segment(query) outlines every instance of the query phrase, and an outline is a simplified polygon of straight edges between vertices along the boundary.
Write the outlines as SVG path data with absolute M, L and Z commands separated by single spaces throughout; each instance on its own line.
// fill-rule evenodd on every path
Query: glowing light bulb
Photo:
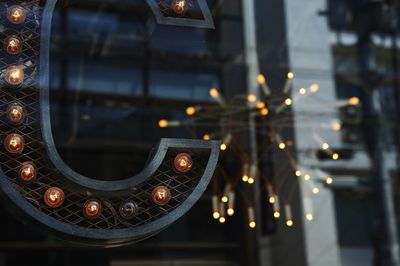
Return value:
M 314 84 L 311 84 L 310 88 L 310 92 L 314 93 L 318 92 L 319 89 L 319 85 L 316 83 L 312 83 Z
M 163 186 L 159 186 L 155 188 L 154 188 L 152 192 L 152 199 L 154 203 L 160 206 L 163 206 L 167 204 L 171 199 L 171 195 L 170 191 L 167 187 Z
M 167 128 L 169 124 L 168 120 L 163 119 L 161 120 L 160 120 L 158 124 L 160 128 Z
M 122 218 L 126 219 L 130 219 L 132 218 L 138 213 L 139 209 L 137 203 L 131 200 L 127 200 L 121 204 L 119 208 L 119 212 Z
M 17 154 L 20 153 L 24 150 L 25 142 L 22 136 L 18 134 L 11 134 L 7 136 L 4 141 L 4 146 L 7 151 L 13 154 Z
M 232 208 L 228 208 L 227 211 L 227 213 L 229 216 L 233 216 L 234 214 L 234 209 Z
M 222 224 L 226 222 L 226 218 L 221 216 L 219 219 L 219 222 Z
M 288 98 L 285 100 L 285 104 L 288 106 L 292 105 L 292 100 L 289 98 Z
M 84 205 L 83 211 L 86 218 L 92 219 L 97 217 L 101 215 L 102 209 L 101 203 L 97 200 L 88 200 Z
M 65 197 L 64 191 L 60 188 L 56 187 L 52 187 L 48 189 L 47 189 L 44 196 L 44 200 L 47 206 L 51 207 L 52 208 L 56 208 L 62 205 L 64 201 Z
M 206 134 L 204 135 L 203 136 L 203 140 L 206 140 L 207 141 L 211 139 L 210 136 L 211 135 Z
M 254 177 L 249 177 L 247 182 L 250 184 L 253 184 L 255 182 Z
M 220 216 L 219 212 L 215 211 L 214 213 L 213 211 L 213 218 L 215 219 L 219 219 L 220 217 Z
M 325 184 L 331 185 L 333 183 L 333 179 L 331 177 L 327 177 L 325 181 L 327 183 Z
M 286 224 L 288 227 L 292 227 L 294 224 L 293 220 L 288 220 L 287 219 Z
M 8 108 L 6 114 L 7 112 L 7 117 L 9 121 L 15 124 L 17 124 L 21 123 L 24 119 L 25 115 L 24 113 L 24 109 L 21 104 L 17 103 L 12 103 Z
M 299 170 L 296 170 L 295 174 L 298 178 L 299 177 L 302 175 L 302 172 Z
M 256 105 L 257 109 L 262 109 L 266 107 L 264 106 L 266 106 L 264 102 L 260 101 L 257 101 Z
M 249 178 L 247 175 L 243 175 L 242 178 L 243 183 L 244 182 L 248 182 Z
M 14 36 L 9 36 L 4 42 L 4 49 L 7 53 L 11 55 L 15 55 L 19 54 L 22 50 L 22 44 L 19 38 L 18 37 L 13 35 Z
M 280 218 L 281 215 L 279 211 L 274 211 L 274 215 L 273 213 L 274 217 L 275 218 L 277 219 Z
M 340 157 L 338 153 L 333 153 L 332 156 L 333 161 L 334 160 L 338 160 Z
M 214 98 L 215 98 L 219 97 L 219 93 L 217 89 L 215 88 L 211 88 L 209 91 L 210 96 Z
M 224 143 L 223 142 L 220 146 L 220 150 L 225 151 L 227 149 L 227 145 Z
M 8 84 L 15 86 L 20 85 L 24 80 L 24 76 L 25 76 L 23 67 L 21 66 L 11 66 L 7 68 L 5 75 L 5 79 Z
M 256 227 L 256 222 L 255 221 L 251 221 L 249 224 L 249 227 L 253 229 L 254 228 Z
M 360 104 L 360 99 L 357 97 L 352 97 L 348 99 L 348 104 L 351 105 L 355 106 Z
M 299 92 L 301 95 L 305 95 L 306 93 L 306 89 L 305 88 L 301 88 L 299 91 Z
M 252 103 L 256 102 L 257 98 L 256 95 L 252 94 L 249 94 L 247 97 L 248 102 Z
M 269 199 L 269 203 L 274 204 L 276 200 L 275 196 L 270 196 Z
M 31 162 L 24 162 L 20 168 L 18 172 L 18 175 L 21 180 L 25 182 L 30 182 L 35 179 L 37 175 L 36 166 Z
M 280 148 L 278 149 L 284 150 L 286 148 L 286 144 L 284 142 L 280 142 L 282 143 L 279 143 L 278 147 Z
M 266 83 L 266 77 L 262 74 L 258 74 L 257 77 L 257 82 L 261 85 L 267 84 Z
M 313 219 L 313 214 L 311 213 L 307 213 L 306 216 L 306 218 L 308 221 L 312 221 Z
M 328 143 L 323 143 L 321 146 L 322 149 L 325 150 L 329 149 L 329 147 L 330 147 Z
M 192 106 L 188 107 L 186 109 L 186 114 L 190 116 L 194 115 L 196 112 L 196 108 Z
M 263 116 L 267 116 L 269 113 L 269 109 L 268 108 L 264 108 L 260 110 L 260 114 Z
M 308 181 L 312 178 L 311 177 L 309 174 L 305 174 L 304 176 L 304 180 L 307 181 Z
M 181 173 L 185 173 L 191 170 L 193 163 L 192 157 L 187 153 L 181 153 L 177 155 L 174 160 L 174 166 L 175 170 Z
M 320 188 L 314 187 L 312 190 L 312 191 L 314 194 L 318 194 L 320 190 L 318 189 Z
M 172 4 L 172 9 L 174 13 L 178 14 L 182 14 L 186 12 L 187 8 L 187 4 L 186 0 L 174 0 Z
M 228 197 L 227 196 L 223 196 L 221 199 L 221 200 L 223 203 L 227 203 L 228 201 Z
M 340 131 L 342 127 L 341 123 L 339 122 L 333 122 L 331 125 L 332 130 L 336 131 Z
M 16 25 L 20 24 L 24 22 L 26 18 L 26 11 L 22 6 L 16 5 L 14 5 L 8 8 L 8 10 L 7 15 L 8 19 L 12 24 L 16 24 Z
M 294 74 L 293 72 L 289 72 L 287 75 L 288 80 L 289 79 L 293 79 L 295 75 Z

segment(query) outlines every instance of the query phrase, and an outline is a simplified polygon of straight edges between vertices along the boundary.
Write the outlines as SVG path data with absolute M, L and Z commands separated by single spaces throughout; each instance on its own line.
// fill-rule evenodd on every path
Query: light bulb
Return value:
M 278 146 L 280 148 L 278 149 L 284 150 L 286 148 L 286 144 L 284 142 L 280 142 Z
M 227 213 L 229 216 L 233 216 L 234 214 L 234 209 L 232 208 L 228 208 L 227 211 Z
M 328 143 L 323 143 L 321 146 L 323 150 L 326 150 L 330 148 L 328 147 L 330 147 Z
M 131 200 L 127 200 L 120 205 L 119 210 L 120 215 L 125 219 L 130 219 L 134 217 L 138 212 L 138 206 L 135 202 Z
M 286 224 L 288 227 L 292 227 L 294 224 L 293 220 L 288 220 L 287 219 Z
M 14 5 L 8 8 L 8 10 L 7 15 L 8 19 L 12 24 L 16 24 L 16 25 L 20 24 L 24 22 L 26 18 L 26 11 L 22 6 L 16 5 Z
M 247 175 L 243 175 L 242 178 L 243 183 L 244 182 L 248 182 L 249 178 Z
M 174 166 L 175 170 L 181 173 L 185 173 L 191 170 L 193 163 L 192 157 L 187 153 L 181 153 L 176 156 L 174 160 Z
M 306 216 L 306 218 L 308 221 L 312 221 L 313 219 L 313 214 L 311 213 L 307 213 Z
M 311 177 L 309 174 L 305 174 L 304 176 L 304 180 L 307 181 L 308 181 L 312 178 Z
M 24 76 L 25 76 L 23 67 L 21 66 L 11 66 L 6 69 L 5 78 L 6 82 L 11 85 L 16 86 L 21 84 L 24 80 Z
M 24 109 L 21 104 L 17 103 L 13 103 L 8 107 L 7 112 L 7 117 L 9 121 L 15 124 L 21 123 L 24 119 L 25 116 Z
M 163 186 L 159 186 L 155 188 L 154 188 L 152 192 L 152 199 L 154 203 L 160 206 L 163 206 L 167 204 L 171 199 L 171 195 L 170 191 L 167 187 Z
M 160 120 L 158 124 L 160 128 L 167 128 L 169 124 L 168 120 L 163 119 L 161 120 Z
M 11 153 L 14 154 L 20 153 L 24 150 L 25 142 L 22 136 L 18 134 L 9 134 L 4 141 L 4 145 L 6 150 Z
M 288 107 L 289 106 L 292 104 L 292 100 L 289 98 L 288 97 L 285 101 L 285 103 Z
M 186 109 L 186 114 L 190 116 L 194 115 L 196 112 L 196 108 L 192 106 L 188 107 Z
M 172 3 L 172 9 L 174 13 L 178 14 L 182 14 L 186 12 L 187 8 L 187 1 L 185 0 L 174 0 Z
M 253 184 L 255 182 L 254 177 L 249 177 L 248 179 L 248 183 L 251 184 Z
M 264 75 L 262 74 L 258 74 L 257 77 L 257 82 L 261 85 L 267 84 L 266 83 L 266 79 Z
M 312 191 L 314 194 L 318 194 L 319 192 L 319 188 L 315 187 L 312 189 Z
M 256 227 L 256 222 L 255 221 L 251 221 L 250 223 L 249 221 L 249 227 L 253 229 L 254 228 Z
M 215 219 L 219 219 L 220 215 L 219 212 L 215 211 L 214 213 L 213 211 L 213 218 Z
M 86 218 L 90 218 L 90 219 L 98 217 L 101 213 L 102 212 L 102 208 L 101 203 L 97 200 L 88 200 L 84 205 L 84 214 Z
M 266 107 L 264 106 L 266 106 L 264 102 L 260 101 L 257 101 L 256 105 L 257 109 L 262 109 Z
M 248 102 L 252 103 L 256 102 L 257 98 L 256 95 L 252 94 L 249 94 L 247 97 Z
M 204 135 L 203 136 L 203 140 L 206 140 L 207 141 L 211 139 L 210 136 L 211 135 L 206 134 Z
M 221 200 L 223 203 L 227 203 L 228 201 L 228 197 L 227 196 L 223 196 L 221 199 Z
M 268 108 L 264 108 L 260 110 L 260 114 L 263 116 L 267 116 L 269 113 L 269 109 Z
M 216 88 L 212 88 L 209 90 L 209 94 L 214 98 L 215 98 L 219 97 L 219 93 L 217 89 Z
M 61 206 L 64 201 L 65 197 L 64 191 L 60 188 L 56 187 L 52 187 L 48 189 L 47 189 L 44 196 L 44 200 L 47 206 L 51 207 L 52 208 L 56 208 L 60 206 Z
M 223 142 L 220 146 L 220 150 L 223 151 L 225 151 L 227 149 L 227 145 L 224 143 Z
M 327 177 L 325 181 L 327 185 L 328 184 L 329 185 L 333 183 L 333 179 L 331 177 Z
M 4 49 L 7 53 L 11 55 L 15 55 L 19 54 L 22 50 L 22 46 L 21 41 L 17 36 L 12 35 L 7 38 L 6 39 L 4 42 Z
M 355 106 L 360 104 L 360 99 L 357 97 L 352 97 L 348 99 L 348 104 L 351 105 Z
M 302 95 L 306 94 L 306 89 L 305 88 L 301 88 L 299 91 L 300 94 Z
M 274 215 L 273 213 L 274 217 L 275 218 L 277 219 L 280 218 L 280 216 L 281 216 L 279 211 L 274 211 Z
M 293 79 L 294 77 L 294 73 L 293 72 L 289 72 L 287 75 L 288 80 L 289 79 Z
M 24 162 L 20 168 L 18 172 L 18 175 L 21 180 L 25 182 L 30 182 L 36 178 L 37 174 L 36 168 L 34 164 L 31 162 Z
M 302 172 L 299 170 L 296 170 L 295 174 L 298 178 L 299 177 L 302 175 Z
M 338 160 L 340 157 L 338 153 L 334 153 L 332 156 L 333 161 L 334 160 Z
M 318 92 L 319 89 L 319 85 L 316 83 L 312 83 L 314 84 L 311 84 L 310 88 L 310 92 L 314 93 Z
M 219 218 L 219 222 L 222 224 L 226 222 L 226 218 L 222 216 Z
M 270 196 L 269 199 L 269 203 L 274 204 L 276 200 L 275 196 Z

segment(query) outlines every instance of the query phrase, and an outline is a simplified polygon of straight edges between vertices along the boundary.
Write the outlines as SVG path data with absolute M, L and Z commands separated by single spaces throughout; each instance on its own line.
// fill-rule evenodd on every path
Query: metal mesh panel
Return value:
M 12 183 L 13 187 L 28 201 L 46 215 L 53 217 L 63 222 L 87 228 L 100 229 L 117 229 L 128 228 L 142 225 L 158 219 L 176 208 L 191 194 L 203 175 L 210 154 L 209 150 L 199 149 L 190 151 L 194 162 L 193 168 L 186 174 L 178 174 L 173 168 L 173 160 L 177 154 L 189 151 L 177 149 L 169 149 L 162 164 L 151 178 L 139 185 L 124 191 L 112 192 L 91 191 L 72 183 L 60 174 L 51 163 L 45 150 L 40 127 L 40 109 L 39 99 L 40 93 L 38 84 L 39 74 L 40 23 L 39 17 L 42 11 L 37 0 L 33 0 L 24 3 L 28 13 L 25 23 L 19 26 L 11 25 L 6 18 L 7 7 L 16 3 L 2 2 L 0 9 L 0 22 L 8 29 L 0 34 L 2 39 L 10 35 L 17 35 L 23 42 L 23 50 L 21 54 L 14 56 L 7 55 L 4 51 L 0 51 L 0 68 L 2 72 L 0 91 L 0 166 L 8 180 Z M 4 80 L 4 70 L 10 65 L 25 65 L 25 79 L 23 85 L 19 87 L 8 86 Z M 59 207 L 54 209 L 47 206 L 43 198 L 46 190 L 54 186 L 62 188 L 65 193 L 65 202 Z M 25 147 L 21 154 L 12 154 L 6 151 L 3 144 L 4 139 L 11 133 L 17 133 L 24 137 Z M 9 122 L 6 117 L 6 111 L 9 105 L 14 102 L 19 102 L 24 106 L 26 117 L 23 123 L 16 125 Z M 18 177 L 18 171 L 22 163 L 32 161 L 36 165 L 38 173 L 37 179 L 30 183 L 24 183 Z M 151 198 L 152 190 L 158 185 L 163 185 L 169 188 L 172 197 L 168 204 L 161 206 L 154 204 Z M 103 211 L 99 217 L 92 219 L 86 218 L 83 213 L 84 202 L 91 199 L 97 199 L 102 203 Z M 119 215 L 118 208 L 127 199 L 137 202 L 140 211 L 132 219 L 124 219 Z

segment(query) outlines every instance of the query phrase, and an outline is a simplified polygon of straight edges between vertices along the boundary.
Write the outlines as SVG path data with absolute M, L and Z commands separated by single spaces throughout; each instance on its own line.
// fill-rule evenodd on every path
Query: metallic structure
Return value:
M 176 139 L 162 139 L 148 164 L 139 174 L 122 180 L 104 181 L 81 175 L 70 168 L 59 155 L 55 146 L 51 128 L 49 94 L 49 55 L 51 20 L 56 0 L 47 1 L 43 7 L 39 1 L 33 0 L 20 5 L 11 1 L 2 3 L 2 8 L 7 10 L 8 17 L 2 19 L 7 28 L 6 33 L 13 37 L 6 39 L 5 50 L 0 53 L 1 69 L 5 69 L 2 74 L 2 79 L 0 109 L 8 115 L 1 117 L 0 124 L 1 139 L 5 147 L 0 150 L 0 185 L 4 199 L 10 201 L 9 207 L 13 213 L 18 212 L 73 241 L 99 245 L 120 245 L 124 243 L 138 241 L 151 236 L 165 228 L 179 218 L 191 208 L 204 192 L 213 174 L 218 160 L 219 142 Z

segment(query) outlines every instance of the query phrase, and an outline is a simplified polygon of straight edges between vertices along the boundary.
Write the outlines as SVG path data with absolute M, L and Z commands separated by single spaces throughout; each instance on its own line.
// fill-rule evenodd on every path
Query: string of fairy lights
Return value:
M 209 95 L 218 105 L 210 105 L 188 106 L 185 111 L 188 118 L 184 120 L 173 120 L 161 119 L 158 124 L 160 128 L 188 126 L 192 127 L 211 126 L 223 126 L 224 130 L 216 132 L 210 132 L 202 136 L 203 140 L 222 139 L 220 147 L 222 155 L 234 153 L 240 158 L 242 165 L 242 175 L 235 177 L 230 177 L 226 172 L 221 164 L 218 172 L 224 177 L 225 183 L 222 191 L 218 191 L 218 185 L 214 186 L 214 193 L 211 200 L 212 208 L 212 218 L 223 224 L 227 219 L 235 214 L 235 208 L 238 194 L 241 195 L 247 207 L 247 219 L 249 228 L 256 228 L 255 202 L 254 195 L 248 195 L 242 185 L 254 185 L 256 178 L 262 179 L 266 185 L 263 189 L 267 195 L 266 203 L 271 205 L 274 219 L 280 219 L 284 217 L 286 226 L 291 227 L 295 225 L 291 206 L 289 202 L 298 186 L 298 182 L 291 182 L 287 193 L 281 193 L 283 187 L 293 175 L 301 179 L 309 190 L 311 194 L 303 196 L 303 207 L 305 220 L 312 222 L 314 218 L 312 197 L 321 193 L 318 184 L 322 182 L 329 186 L 335 181 L 329 174 L 318 168 L 318 164 L 312 167 L 306 167 L 299 165 L 295 158 L 289 150 L 295 146 L 294 142 L 283 137 L 283 130 L 298 126 L 302 126 L 312 130 L 313 138 L 318 144 L 320 148 L 331 160 L 336 161 L 342 157 L 338 152 L 332 150 L 331 146 L 317 130 L 320 128 L 338 132 L 342 130 L 342 121 L 328 117 L 332 120 L 326 123 L 313 122 L 308 114 L 296 113 L 296 121 L 302 121 L 301 125 L 294 123 L 293 117 L 289 111 L 292 105 L 309 97 L 318 97 L 320 86 L 316 83 L 310 84 L 295 91 L 293 87 L 295 76 L 294 72 L 289 72 L 279 95 L 273 94 L 264 75 L 260 74 L 256 77 L 259 87 L 261 97 L 251 94 L 235 95 L 229 101 L 225 99 L 217 88 L 209 88 Z M 292 170 L 280 169 L 275 169 L 281 178 L 275 181 L 263 176 L 258 166 L 260 162 L 251 162 L 251 157 L 245 152 L 246 148 L 242 142 L 236 140 L 236 135 L 247 131 L 249 125 L 248 116 L 242 121 L 237 119 L 237 115 L 249 113 L 264 119 L 256 119 L 256 130 L 268 127 L 268 132 L 266 136 L 269 140 L 268 145 L 258 147 L 260 154 L 271 152 L 275 149 L 281 152 L 287 159 Z M 358 97 L 352 97 L 344 100 L 339 100 L 334 103 L 336 108 L 361 105 Z M 214 184 L 218 182 L 217 176 L 213 180 Z

